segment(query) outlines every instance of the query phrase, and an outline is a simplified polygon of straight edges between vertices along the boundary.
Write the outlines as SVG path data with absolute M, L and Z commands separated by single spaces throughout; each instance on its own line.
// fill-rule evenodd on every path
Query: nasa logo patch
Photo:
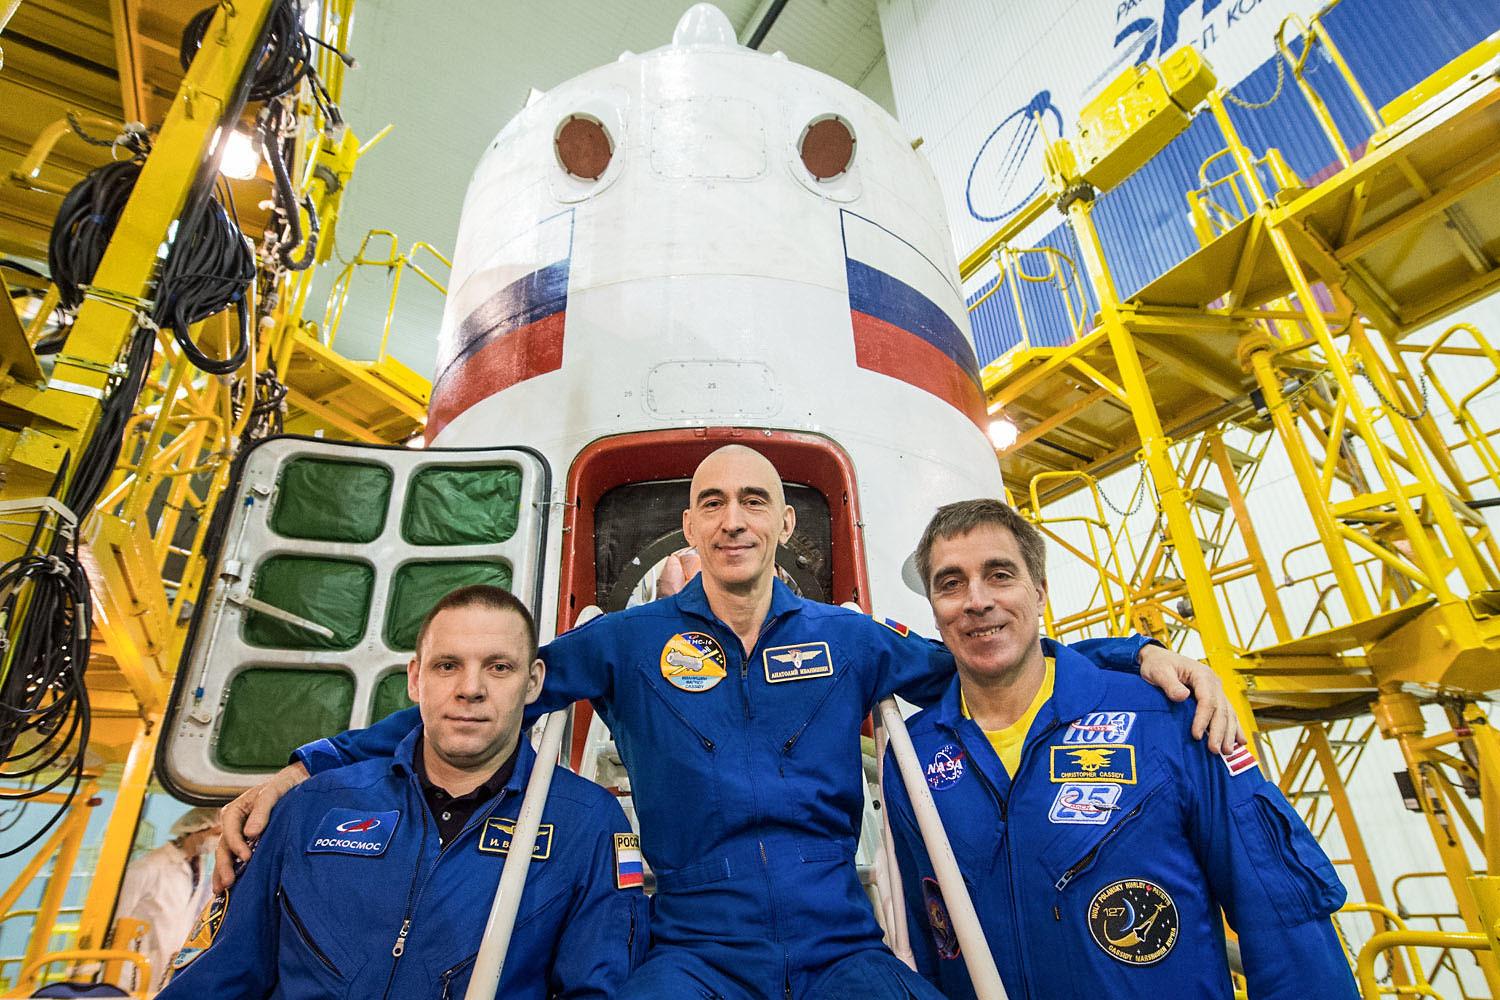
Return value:
M 825 641 L 767 648 L 762 655 L 767 683 L 781 683 L 830 676 L 833 672 L 829 647 Z
M 1055 783 L 1070 782 L 1113 782 L 1125 784 L 1136 784 L 1135 748 L 1131 745 L 1122 744 L 1113 746 L 1083 747 L 1056 745 L 1050 747 L 1051 782 Z
M 1102 825 L 1108 821 L 1110 814 L 1118 808 L 1117 804 L 1123 787 L 1115 783 L 1065 783 L 1058 790 L 1048 816 L 1050 822 L 1055 824 Z
M 187 939 L 170 963 L 172 975 L 193 963 L 214 941 L 224 920 L 229 896 L 229 889 L 212 897 L 200 913 Z
M 1153 882 L 1137 879 L 1126 879 L 1107 885 L 1096 893 L 1088 907 L 1088 927 L 1097 945 L 1113 958 L 1129 965 L 1141 966 L 1154 964 L 1164 958 L 1174 946 L 1179 933 L 1179 915 L 1174 902 L 1166 891 Z
M 306 849 L 306 853 L 335 853 L 371 857 L 379 856 L 386 851 L 399 820 L 400 811 L 371 812 L 346 808 L 335 808 L 328 811 L 319 823 L 312 841 Z
M 937 951 L 941 958 L 949 960 L 959 957 L 960 948 L 955 929 L 946 909 L 938 883 L 932 877 L 924 877 L 922 881 L 922 890 L 930 928 Z
M 965 754 L 962 748 L 955 744 L 950 743 L 944 745 L 937 750 L 926 767 L 925 774 L 927 782 L 933 790 L 944 790 L 952 787 L 965 775 Z
M 697 693 L 710 690 L 723 680 L 727 673 L 725 655 L 721 646 L 712 636 L 697 631 L 675 634 L 662 649 L 660 667 L 663 677 L 673 686 L 685 691 Z
M 1106 711 L 1091 713 L 1069 725 L 1063 737 L 1064 744 L 1123 744 L 1128 738 L 1136 718 L 1136 713 L 1121 711 L 1115 712 Z
M 478 849 L 481 853 L 508 855 L 517 820 L 510 818 L 490 817 L 486 821 L 480 833 Z M 555 824 L 544 823 L 539 825 L 531 856 L 532 861 L 544 861 L 550 857 Z

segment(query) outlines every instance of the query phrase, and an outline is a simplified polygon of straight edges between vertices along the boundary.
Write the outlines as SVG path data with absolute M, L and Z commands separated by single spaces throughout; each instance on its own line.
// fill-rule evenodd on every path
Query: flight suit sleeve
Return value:
M 527 708 L 524 724 L 528 726 L 545 713 L 566 708 L 579 701 L 603 702 L 608 700 L 612 693 L 613 668 L 620 631 L 613 616 L 602 616 L 562 634 L 541 648 L 539 654 L 546 666 L 546 675 L 542 692 L 537 702 Z
M 282 861 L 292 816 L 297 810 L 283 807 L 274 813 L 251 858 L 230 889 L 211 900 L 195 924 L 164 989 L 158 995 L 159 1000 L 196 1000 L 209 996 L 219 1000 L 264 1000 L 272 995 L 277 983 L 280 916 L 276 898 L 281 879 Z
M 370 759 L 392 757 L 399 745 L 421 722 L 419 710 L 414 706 L 394 713 L 377 723 L 364 729 L 346 731 L 330 738 L 322 738 L 304 745 L 293 752 L 292 760 L 303 764 L 310 775 Z
M 643 961 L 649 942 L 648 903 L 640 882 L 639 843 L 618 803 L 611 798 L 595 811 L 609 814 L 603 822 L 598 822 L 592 850 L 583 865 L 580 886 L 558 942 L 549 982 L 549 996 L 565 1000 L 605 1000 L 617 994 L 632 971 Z
M 1253 1000 L 1293 1000 L 1309 997 L 1355 1000 L 1358 995 L 1349 965 L 1329 916 L 1344 903 L 1347 892 L 1316 840 L 1276 786 L 1266 780 L 1245 747 L 1226 755 L 1211 754 L 1188 732 L 1192 711 L 1180 708 L 1184 777 L 1178 789 L 1186 797 L 1191 840 L 1213 895 L 1238 935 L 1249 992 Z
M 888 749 L 884 766 L 885 786 L 884 795 L 894 851 L 902 883 L 902 899 L 897 902 L 905 907 L 908 940 L 918 972 L 935 985 L 939 984 L 939 960 L 922 885 L 923 878 L 931 867 L 910 803 L 900 779 L 894 756 Z
M 877 667 L 872 705 L 893 693 L 920 707 L 928 707 L 940 700 L 955 671 L 953 656 L 942 643 L 922 637 L 898 623 L 866 619 L 870 660 Z M 1138 656 L 1142 648 L 1156 641 L 1138 633 L 1129 637 L 1090 639 L 1071 644 L 1070 648 L 1103 669 L 1134 674 L 1139 674 Z
M 1140 667 L 1138 659 L 1142 649 L 1149 645 L 1162 645 L 1156 640 L 1141 634 L 1134 634 L 1128 637 L 1118 638 L 1110 637 L 1082 640 L 1067 645 L 1071 650 L 1085 657 L 1102 669 L 1139 675 Z

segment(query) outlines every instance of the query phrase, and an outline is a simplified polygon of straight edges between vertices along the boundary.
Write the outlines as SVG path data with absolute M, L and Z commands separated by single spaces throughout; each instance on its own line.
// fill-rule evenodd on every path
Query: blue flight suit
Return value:
M 412 766 L 420 727 L 402 740 L 394 755 L 321 774 L 293 790 L 276 809 L 250 860 L 225 898 L 217 897 L 178 959 L 162 1000 L 284 1000 L 460 998 L 464 995 L 508 849 L 510 835 L 536 755 L 523 738 L 514 772 L 500 793 L 479 807 L 460 833 L 443 846 Z M 615 996 L 648 945 L 647 901 L 638 879 L 619 873 L 638 869 L 637 841 L 618 802 L 604 789 L 560 768 L 553 777 L 497 994 L 506 1000 L 603 999 Z
M 847 609 L 802 599 L 778 580 L 758 641 L 748 657 L 736 635 L 710 608 L 698 577 L 675 596 L 602 617 L 558 637 L 541 651 L 548 669 L 538 709 L 554 710 L 588 699 L 609 727 L 630 777 L 645 855 L 656 875 L 651 952 L 622 997 L 858 997 L 862 1000 L 933 996 L 931 988 L 890 954 L 860 883 L 854 857 L 863 812 L 863 776 L 858 731 L 875 703 L 896 691 L 920 705 L 936 699 L 954 672 L 952 657 L 941 645 Z M 415 719 L 409 709 L 363 731 L 316 742 L 297 752 L 310 771 L 384 753 Z M 1144 638 L 1095 641 L 1090 651 L 1120 669 L 1132 671 Z
M 1194 702 L 1173 703 L 1140 679 L 1102 671 L 1069 649 L 1044 638 L 1044 652 L 1056 658 L 1054 695 L 1039 711 L 1026 738 L 1015 778 L 1011 779 L 978 724 L 962 716 L 958 678 L 938 704 L 908 719 L 911 738 L 1011 1000 L 1089 997 L 1231 999 L 1221 907 L 1238 934 L 1250 996 L 1256 1000 L 1356 1000 L 1357 988 L 1329 917 L 1347 896 L 1326 855 L 1276 787 L 1264 778 L 1246 748 L 1220 758 L 1190 735 Z M 888 758 L 885 794 L 907 903 L 909 937 L 920 969 L 951 998 L 975 995 L 908 797 Z

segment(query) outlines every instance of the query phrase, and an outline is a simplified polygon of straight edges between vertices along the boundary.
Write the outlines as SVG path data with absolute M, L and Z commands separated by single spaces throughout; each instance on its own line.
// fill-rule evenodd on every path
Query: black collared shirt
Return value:
M 455 797 L 431 781 L 426 772 L 422 742 L 419 738 L 414 754 L 414 767 L 428 808 L 436 822 L 441 845 L 446 844 L 461 832 L 478 807 L 499 793 L 511 778 L 516 764 L 519 746 L 501 766 L 482 784 L 465 795 Z

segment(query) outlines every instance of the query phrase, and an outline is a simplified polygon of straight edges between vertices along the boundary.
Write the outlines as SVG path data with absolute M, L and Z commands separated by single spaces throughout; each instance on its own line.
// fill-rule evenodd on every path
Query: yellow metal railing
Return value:
M 1066 344 L 1075 341 L 1086 333 L 1092 322 L 1088 302 L 1076 263 L 1071 257 L 1052 247 L 1021 248 L 1002 246 L 993 251 L 991 259 L 998 271 L 992 285 L 966 307 L 971 315 L 1004 288 L 1018 324 L 1019 342 L 1008 350 L 1031 349 L 1036 346 L 1022 290 L 1028 286 L 1049 288 L 1055 294 L 1049 301 L 1056 303 L 1065 317 Z M 1039 261 L 1041 273 L 1029 273 L 1026 264 Z
M 409 270 L 442 295 L 446 295 L 446 277 L 440 279 L 428 270 L 433 264 L 422 265 L 422 258 L 427 257 L 446 270 L 451 270 L 451 260 L 429 243 L 422 241 L 414 242 L 404 254 L 399 251 L 399 240 L 395 233 L 385 229 L 375 229 L 365 235 L 354 258 L 348 261 L 334 280 L 324 312 L 320 340 L 325 346 L 332 347 L 341 326 L 356 274 L 362 269 L 385 269 L 388 275 L 389 292 L 376 361 L 386 358 L 404 273 Z M 385 249 L 383 254 L 371 248 L 371 240 L 385 240 Z
M 1386 124 L 1368 97 L 1323 23 L 1323 19 L 1341 0 L 1331 0 L 1307 21 L 1297 14 L 1288 15 L 1278 27 L 1275 38 L 1277 48 L 1282 57 L 1292 68 L 1293 76 L 1333 147 L 1341 163 L 1346 167 L 1352 164 L 1353 158 L 1323 97 L 1307 78 L 1305 71 L 1311 54 L 1321 48 L 1371 123 L 1373 131 L 1379 131 Z M 1287 34 L 1288 26 L 1296 28 L 1301 44 L 1300 52 L 1293 53 Z

